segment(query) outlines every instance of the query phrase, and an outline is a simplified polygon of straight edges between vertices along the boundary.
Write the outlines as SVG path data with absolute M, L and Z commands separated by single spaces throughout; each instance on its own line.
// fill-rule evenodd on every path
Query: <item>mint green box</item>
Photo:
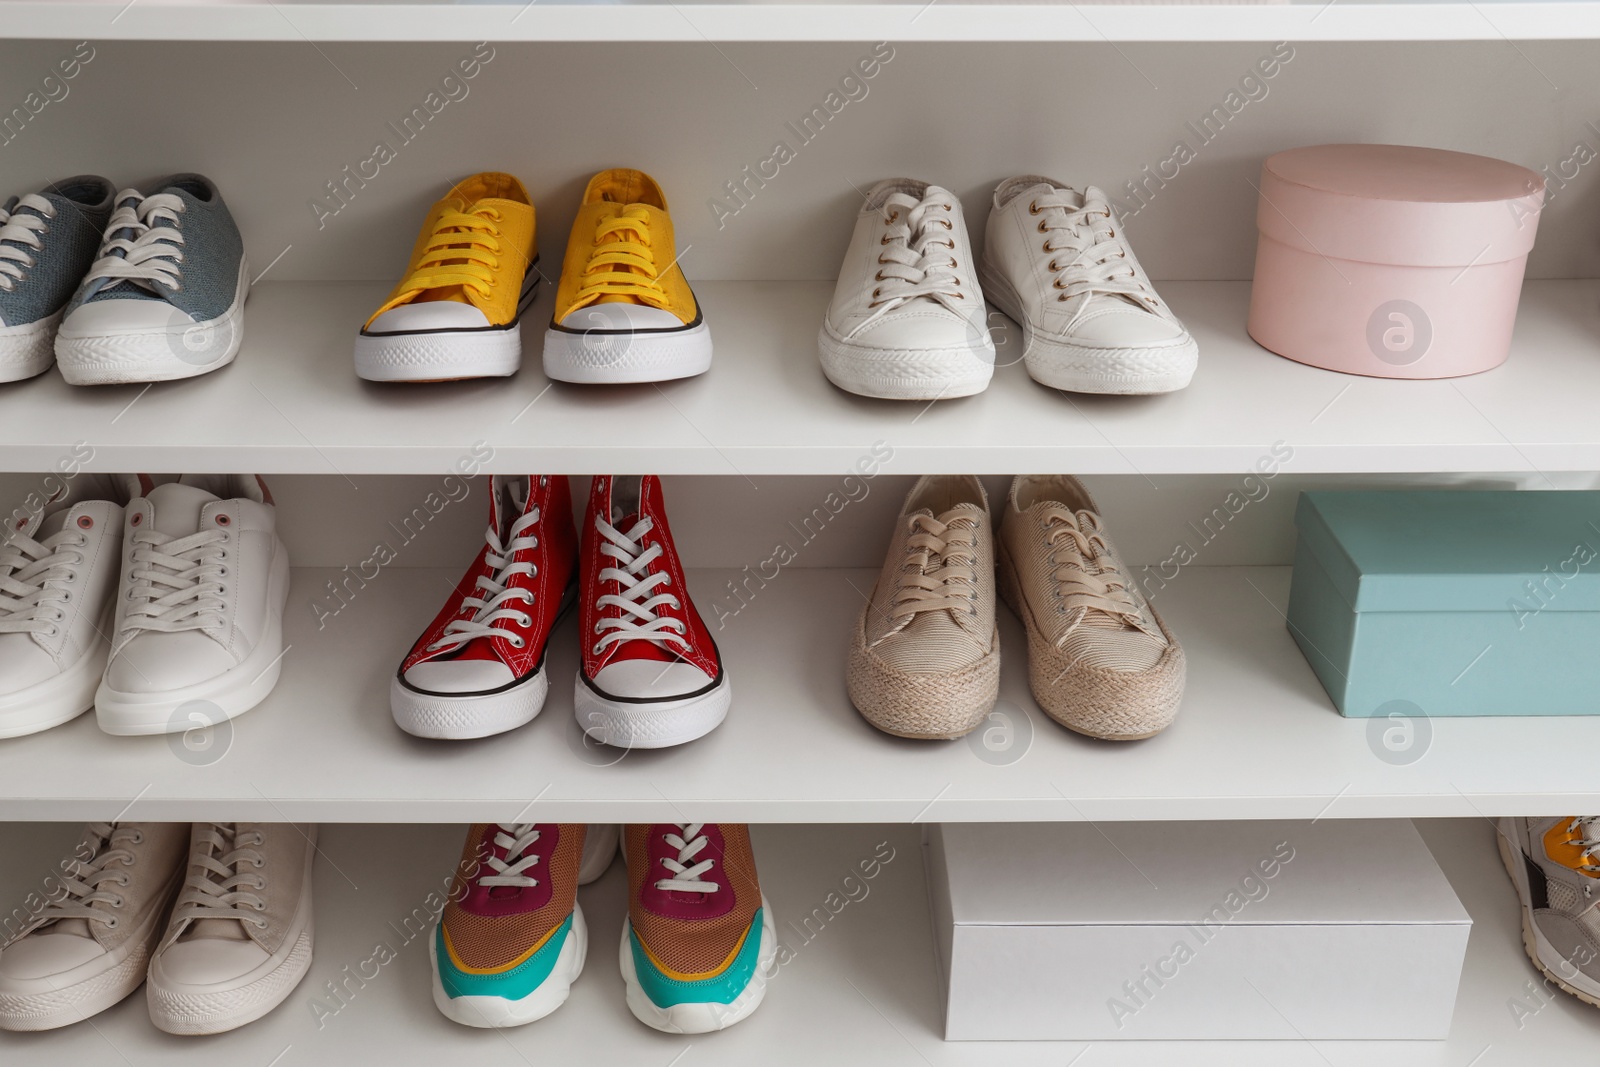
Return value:
M 1600 714 L 1600 491 L 1370 491 L 1302 493 L 1295 515 L 1298 534 L 1288 614 L 1289 630 L 1342 715 L 1353 717 L 1389 716 L 1572 715 Z

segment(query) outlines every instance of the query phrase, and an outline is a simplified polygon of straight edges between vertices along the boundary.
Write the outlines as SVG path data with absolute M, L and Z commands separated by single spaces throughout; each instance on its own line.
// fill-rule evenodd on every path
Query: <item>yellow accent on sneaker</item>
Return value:
M 588 184 L 569 237 L 553 317 L 558 324 L 577 310 L 599 303 L 629 303 L 668 311 L 686 325 L 699 315 L 694 296 L 677 263 L 673 228 L 664 193 L 654 179 L 638 170 L 619 168 L 598 172 Z
M 515 320 L 525 277 L 536 255 L 535 213 L 528 194 L 518 178 L 502 173 L 484 172 L 459 181 L 444 198 L 433 205 L 414 244 L 406 274 L 365 324 L 368 328 L 381 315 L 401 305 L 431 301 L 452 301 L 469 304 L 481 310 L 491 326 L 503 326 Z

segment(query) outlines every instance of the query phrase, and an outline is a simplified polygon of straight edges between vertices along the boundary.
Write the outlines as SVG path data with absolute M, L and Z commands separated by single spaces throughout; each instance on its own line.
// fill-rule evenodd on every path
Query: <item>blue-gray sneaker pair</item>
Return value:
M 53 183 L 39 192 L 11 198 L 0 207 L 0 382 L 16 381 L 42 374 L 54 361 L 54 340 L 63 311 L 96 259 L 101 239 L 114 209 L 115 187 L 107 178 L 84 174 Z
M 223 367 L 235 358 L 243 338 L 243 311 L 250 283 L 241 236 L 215 184 L 198 174 L 178 174 L 148 185 L 145 190 L 125 189 L 118 193 L 98 253 L 66 307 L 56 335 L 55 355 L 65 381 L 79 385 L 163 381 L 194 376 Z

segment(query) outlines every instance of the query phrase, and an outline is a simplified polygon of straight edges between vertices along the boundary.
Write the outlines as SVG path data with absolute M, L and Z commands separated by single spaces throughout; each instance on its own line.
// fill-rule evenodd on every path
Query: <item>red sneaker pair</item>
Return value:
M 581 531 L 574 531 L 570 488 L 565 476 L 495 476 L 491 477 L 490 519 L 484 546 L 450 598 L 401 663 L 391 687 L 391 709 L 399 727 L 420 737 L 461 739 L 487 736 L 520 727 L 540 713 L 548 690 L 545 657 L 552 629 L 576 600 L 583 656 L 575 687 L 575 713 L 580 725 L 594 739 L 619 747 L 659 748 L 684 743 L 710 732 L 725 718 L 732 691 L 717 647 L 688 595 L 683 569 L 671 537 L 659 480 L 655 476 L 595 477 Z

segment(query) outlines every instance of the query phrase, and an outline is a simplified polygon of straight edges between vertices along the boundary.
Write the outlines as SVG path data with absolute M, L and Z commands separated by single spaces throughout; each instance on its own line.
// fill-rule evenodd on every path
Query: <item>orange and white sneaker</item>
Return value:
M 749 1016 L 759 1005 L 776 968 L 777 942 L 771 908 L 759 887 L 747 826 L 740 824 L 655 824 L 624 827 L 624 853 L 629 875 L 629 910 L 620 945 L 620 962 L 629 1010 L 647 1025 L 667 1033 L 694 1034 L 722 1030 Z
M 534 208 L 522 183 L 508 174 L 486 172 L 461 180 L 430 210 L 414 246 L 406 274 L 360 330 L 354 351 L 357 376 L 370 381 L 431 381 L 512 375 L 521 367 L 520 317 L 532 302 L 538 277 Z
M 655 180 L 637 169 L 611 169 L 596 174 L 587 187 L 569 238 L 552 321 L 544 344 L 544 369 L 549 378 L 576 383 L 628 383 L 661 381 L 698 375 L 710 369 L 713 345 L 701 309 L 678 265 L 672 225 L 664 194 Z

